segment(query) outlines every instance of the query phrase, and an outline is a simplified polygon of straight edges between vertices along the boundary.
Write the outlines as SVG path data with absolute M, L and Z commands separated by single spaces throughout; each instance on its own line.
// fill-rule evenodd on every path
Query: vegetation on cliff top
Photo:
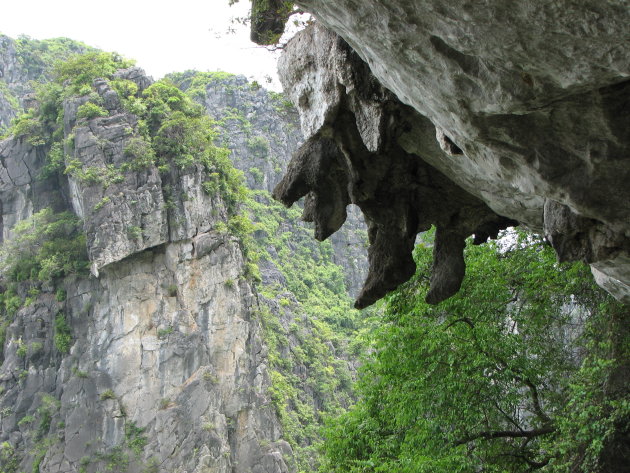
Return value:
M 168 80 L 158 81 L 141 91 L 133 81 L 116 77 L 116 71 L 130 67 L 134 64 L 114 53 L 87 52 L 57 63 L 52 74 L 55 81 L 37 86 L 37 106 L 28 110 L 16 119 L 9 133 L 17 137 L 22 137 L 33 146 L 50 146 L 48 173 L 59 172 L 69 173 L 80 180 L 106 185 L 122 178 L 123 172 L 155 166 L 162 172 L 168 172 L 169 165 L 183 169 L 197 164 L 204 166 L 209 178 L 204 188 L 209 193 L 220 193 L 230 213 L 234 214 L 245 193 L 240 172 L 234 169 L 228 157 L 229 150 L 215 145 L 216 132 L 214 124 L 201 107 Z M 95 79 L 104 79 L 117 94 L 124 109 L 138 117 L 138 125 L 129 138 L 125 151 L 130 160 L 115 168 L 89 168 L 72 157 L 72 134 L 64 136 L 64 100 L 81 99 L 76 116 L 78 125 L 82 120 L 108 117 L 114 110 L 105 110 L 103 99 L 94 88 Z
M 204 190 L 210 194 L 218 194 L 227 205 L 230 216 L 223 229 L 220 224 L 215 230 L 224 230 L 240 238 L 247 258 L 247 274 L 260 281 L 256 260 L 278 265 L 279 272 L 289 281 L 289 290 L 276 286 L 261 287 L 260 315 L 269 351 L 270 374 L 272 383 L 269 393 L 285 429 L 284 436 L 295 448 L 297 464 L 301 471 L 312 471 L 316 464 L 316 449 L 323 412 L 333 413 L 350 404 L 350 388 L 352 377 L 346 362 L 340 359 L 357 316 L 346 293 L 341 268 L 333 263 L 331 243 L 318 244 L 312 240 L 308 228 L 300 228 L 299 239 L 292 238 L 292 230 L 280 227 L 287 211 L 265 194 L 250 198 L 242 184 L 241 173 L 233 168 L 226 150 L 215 145 L 215 124 L 191 98 L 167 80 L 157 82 L 140 92 L 137 83 L 116 77 L 118 68 L 131 66 L 130 62 L 109 53 L 92 52 L 84 55 L 73 57 L 55 68 L 54 81 L 37 87 L 38 104 L 16 120 L 12 129 L 14 135 L 47 152 L 47 164 L 40 177 L 47 178 L 69 174 L 86 185 L 108 186 L 124 173 L 154 166 L 167 178 L 170 169 L 202 166 L 205 171 Z M 112 169 L 93 169 L 74 158 L 73 134 L 64 128 L 64 103 L 80 103 L 76 109 L 77 126 L 83 126 L 91 120 L 106 120 L 116 111 L 107 109 L 93 82 L 101 78 L 116 92 L 124 110 L 133 114 L 139 119 L 124 148 L 125 162 Z M 60 254 L 51 259 L 26 245 L 6 260 L 6 274 L 16 282 L 43 281 L 51 275 L 60 278 L 86 268 L 85 241 L 80 221 L 67 212 L 55 214 L 48 209 L 15 227 L 16 237 L 12 242 L 22 244 L 22 226 L 29 230 L 23 237 L 42 244 L 33 235 L 48 232 L 40 225 L 44 221 L 64 221 L 71 215 L 76 226 L 67 243 L 78 243 L 82 255 L 75 254 L 63 245 L 58 246 Z M 55 345 L 60 353 L 67 353 L 72 342 L 72 333 L 64 315 L 60 313 L 54 320 Z M 3 294 L 8 324 L 16 312 L 27 303 L 12 288 Z M 209 82 L 231 80 L 229 75 L 203 74 L 195 79 L 191 93 L 204 91 Z M 267 142 L 251 139 L 247 148 L 257 153 Z M 66 258 L 74 255 L 78 268 L 64 266 Z M 296 374 L 297 368 L 306 370 L 310 375 L 306 378 Z M 246 88 L 256 93 L 257 86 Z

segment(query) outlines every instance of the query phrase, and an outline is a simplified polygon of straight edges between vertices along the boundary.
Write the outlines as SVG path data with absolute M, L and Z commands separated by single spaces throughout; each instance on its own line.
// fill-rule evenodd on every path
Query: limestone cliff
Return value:
M 31 81 L 41 82 L 48 79 L 56 61 L 66 58 L 72 54 L 95 50 L 94 49 L 78 41 L 71 40 L 67 38 L 58 38 L 46 40 L 35 40 L 28 37 L 21 37 L 15 40 L 0 33 L 0 133 L 10 125 L 12 119 L 16 117 L 23 109 L 28 108 L 32 95 L 33 90 Z
M 350 201 L 359 205 L 372 223 L 371 273 L 358 303 L 363 306 L 410 276 L 412 269 L 408 255 L 413 235 L 430 223 L 438 225 L 434 276 L 434 302 L 455 291 L 462 274 L 461 239 L 472 232 L 479 242 L 512 219 L 546 235 L 561 259 L 581 259 L 591 264 L 598 283 L 622 300 L 629 301 L 630 221 L 629 109 L 630 42 L 629 29 L 630 11 L 624 1 L 557 1 L 535 6 L 532 2 L 508 3 L 498 0 L 480 4 L 466 0 L 445 3 L 437 0 L 407 1 L 303 0 L 296 3 L 315 14 L 317 22 L 340 35 L 343 40 L 319 27 L 299 34 L 286 49 L 281 67 L 284 86 L 298 107 L 307 144 L 301 149 L 302 165 L 296 164 L 276 194 L 287 204 L 306 192 L 315 198 L 312 216 L 322 229 L 317 236 L 322 239 L 342 225 L 344 208 Z M 435 203 L 414 188 L 432 188 L 444 196 Z M 383 265 L 399 268 L 399 274 L 377 274 Z M 477 215 L 467 207 L 483 205 L 488 207 Z M 401 161 L 412 167 L 396 173 Z M 391 217 L 375 215 L 395 209 Z
M 232 150 L 231 159 L 234 165 L 244 173 L 248 188 L 269 193 L 273 190 L 285 173 L 293 152 L 300 146 L 303 140 L 297 111 L 284 95 L 269 92 L 255 83 L 249 83 L 245 77 L 222 73 L 202 73 L 190 71 L 180 74 L 172 74 L 169 78 L 205 108 L 216 121 L 221 134 L 221 142 Z M 353 299 L 357 296 L 367 275 L 367 234 L 363 216 L 357 206 L 348 206 L 347 224 L 331 237 L 334 262 L 343 268 L 348 293 Z M 286 222 L 289 231 L 297 232 L 302 229 L 311 227 L 296 220 Z
M 12 128 L 15 135 L 0 142 L 0 223 L 2 250 L 0 282 L 0 467 L 3 471 L 82 472 L 110 471 L 175 472 L 287 472 L 316 465 L 314 424 L 321 422 L 321 413 L 348 404 L 352 365 L 347 361 L 345 329 L 356 322 L 357 314 L 350 310 L 343 270 L 333 262 L 333 246 L 313 244 L 304 225 L 286 227 L 280 223 L 283 209 L 266 196 L 286 167 L 292 147 L 301 140 L 294 112 L 281 96 L 271 94 L 237 76 L 203 83 L 196 91 L 221 132 L 217 136 L 201 111 L 169 82 L 154 83 L 133 66 L 112 72 L 125 61 L 102 52 L 75 61 L 69 76 L 47 90 L 41 103 L 16 94 L 17 102 L 32 107 Z M 224 143 L 256 192 L 254 200 L 242 196 L 238 177 L 224 149 L 208 145 L 211 138 Z M 76 68 L 88 64 L 99 70 L 96 79 L 78 83 Z M 16 52 L 8 50 L 4 71 L 14 67 Z M 60 252 L 68 244 L 77 260 L 68 262 Z M 42 248 L 53 253 L 42 267 L 41 253 Z M 60 232 L 53 249 L 47 239 Z M 250 229 L 246 213 L 257 221 Z
M 214 228 L 226 218 L 226 206 L 221 197 L 209 195 L 201 189 L 205 172 L 198 164 L 161 173 L 152 165 L 134 169 L 124 168 L 126 145 L 136 136 L 137 118 L 125 110 L 106 80 L 96 81 L 93 86 L 108 113 L 102 118 L 78 118 L 76 112 L 88 97 L 68 98 L 64 103 L 64 127 L 67 138 L 72 132 L 74 145 L 65 160 L 79 171 L 40 180 L 48 152 L 45 146 L 31 146 L 23 136 L 1 143 L 2 180 L 1 195 L 5 238 L 11 238 L 13 224 L 48 206 L 71 210 L 83 218 L 93 277 L 69 277 L 54 288 L 49 284 L 16 285 L 17 296 L 30 289 L 31 299 L 19 309 L 6 329 L 1 376 L 2 387 L 1 414 L 4 469 L 16 468 L 43 471 L 145 471 L 286 472 L 292 449 L 280 439 L 282 431 L 268 393 L 270 384 L 255 293 L 244 274 L 246 267 L 238 239 Z M 54 342 L 59 331 L 59 313 L 73 336 L 66 355 Z M 150 84 L 138 69 L 130 69 L 117 75 L 136 82 L 140 90 Z

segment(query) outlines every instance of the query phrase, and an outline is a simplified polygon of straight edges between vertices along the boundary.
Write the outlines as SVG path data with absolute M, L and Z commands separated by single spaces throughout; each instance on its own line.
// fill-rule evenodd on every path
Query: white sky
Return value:
M 246 16 L 250 1 L 242 0 L 231 8 L 226 0 L 111 0 L 104 2 L 80 0 L 3 0 L 0 9 L 0 32 L 13 38 L 23 34 L 39 39 L 58 37 L 67 37 L 107 51 L 114 51 L 128 58 L 137 60 L 137 64 L 156 80 L 168 73 L 190 69 L 213 71 L 220 70 L 244 75 L 256 80 L 266 87 L 271 87 L 265 80 L 266 75 L 274 77 L 273 88 L 278 88 L 275 67 L 277 54 L 249 42 L 249 29 L 230 22 L 231 17 Z M 237 29 L 235 34 L 226 33 L 230 25 Z

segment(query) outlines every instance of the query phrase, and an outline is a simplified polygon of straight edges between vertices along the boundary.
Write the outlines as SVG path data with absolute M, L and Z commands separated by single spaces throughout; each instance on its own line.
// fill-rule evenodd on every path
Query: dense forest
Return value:
M 558 263 L 546 239 L 523 228 L 509 229 L 491 243 L 465 246 L 466 275 L 459 294 L 436 305 L 427 305 L 435 230 L 419 235 L 414 252 L 416 274 L 375 306 L 361 311 L 351 308 L 357 274 L 364 275 L 367 230 L 358 223 L 335 241 L 315 242 L 310 224 L 299 221 L 304 204 L 288 209 L 273 200 L 270 191 L 288 166 L 279 150 L 300 141 L 295 110 L 286 98 L 231 74 L 185 71 L 151 83 L 129 60 L 65 39 L 41 41 L 0 37 L 3 55 L 13 50 L 18 63 L 13 83 L 6 72 L 0 83 L 4 139 L 0 145 L 3 176 L 0 299 L 0 399 L 0 473 L 51 471 L 341 472 L 623 472 L 630 454 L 630 323 L 628 309 L 594 284 L 590 269 L 582 263 Z M 175 390 L 164 386 L 180 374 L 156 364 L 165 384 L 156 390 L 151 412 L 130 400 L 140 396 L 116 375 L 117 367 L 98 364 L 116 338 L 133 331 L 117 320 L 137 317 L 113 304 L 115 284 L 149 261 L 157 266 L 177 266 L 172 281 L 158 281 L 153 299 L 168 308 L 147 311 L 146 336 L 170 357 L 207 342 L 192 336 L 204 324 L 205 307 L 189 308 L 203 282 L 219 287 L 211 298 L 224 301 L 207 313 L 248 313 L 240 319 L 216 324 L 252 324 L 242 343 L 254 354 L 228 373 L 217 363 L 190 357 L 177 369 L 188 373 Z M 89 427 L 80 447 L 70 445 L 77 412 L 115 420 Z M 231 248 L 229 256 L 213 256 L 203 271 L 226 264 L 220 280 L 207 279 L 189 268 L 221 247 Z M 34 156 L 22 202 L 14 203 L 19 189 L 14 170 L 25 156 Z M 225 405 L 202 411 L 195 420 L 175 411 L 197 412 L 194 396 L 217 397 L 225 395 Z M 105 342 L 103 325 L 91 325 L 93 319 L 123 327 Z M 189 327 L 178 319 L 187 309 L 195 320 Z M 175 265 L 169 258 L 181 245 L 182 256 Z M 185 391 L 196 383 L 205 384 L 207 391 Z M 202 256 L 203 235 L 213 238 Z M 271 118 L 259 113 L 263 106 L 277 114 Z M 232 413 L 230 399 L 243 401 Z M 129 297 L 138 299 L 146 288 L 140 288 Z

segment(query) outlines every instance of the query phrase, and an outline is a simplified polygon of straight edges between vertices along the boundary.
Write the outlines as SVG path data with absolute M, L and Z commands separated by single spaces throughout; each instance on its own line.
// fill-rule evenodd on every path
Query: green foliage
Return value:
M 28 415 L 23 417 L 18 421 L 17 425 L 20 426 L 30 424 L 35 420 L 34 416 L 30 415 Z
M 556 420 L 557 432 L 547 443 L 547 448 L 556 455 L 551 459 L 549 471 L 564 473 L 579 471 L 598 472 L 619 471 L 613 466 L 606 463 L 613 457 L 625 463 L 630 454 L 630 445 L 627 440 L 630 423 L 630 397 L 628 393 L 628 366 L 630 358 L 630 315 L 627 308 L 616 303 L 606 302 L 600 305 L 600 310 L 605 316 L 590 321 L 585 333 L 587 354 L 583 360 L 579 369 L 567 384 L 564 406 L 559 412 Z
M 247 146 L 250 151 L 257 157 L 266 157 L 269 153 L 270 146 L 268 141 L 265 137 L 261 136 L 254 136 L 247 140 Z
M 100 400 L 109 400 L 116 399 L 116 396 L 112 389 L 108 389 L 103 392 L 102 392 L 100 396 Z
M 69 212 L 55 213 L 50 209 L 44 209 L 29 218 L 20 222 L 13 228 L 14 238 L 4 243 L 0 253 L 2 257 L 2 264 L 1 268 L 9 281 L 16 282 L 29 280 L 34 281 L 49 281 L 66 276 L 70 274 L 85 273 L 88 266 L 85 235 L 82 230 L 82 223 L 75 215 Z M 9 302 L 5 298 L 5 305 Z
M 0 465 L 2 473 L 12 473 L 16 472 L 19 465 L 19 459 L 12 444 L 7 441 L 3 441 L 5 442 L 0 443 Z
M 40 466 L 46 454 L 46 450 L 41 451 L 37 453 L 34 458 L 31 471 L 33 473 L 39 473 L 40 471 Z
M 166 169 L 172 165 L 182 170 L 196 166 L 201 166 L 208 176 L 208 180 L 204 183 L 204 190 L 210 195 L 219 194 L 228 207 L 229 213 L 233 214 L 246 196 L 246 189 L 243 185 L 242 173 L 234 168 L 229 158 L 229 150 L 217 147 L 214 142 L 216 137 L 215 124 L 203 111 L 203 109 L 169 81 L 163 80 L 157 82 L 145 90 L 142 95 L 146 111 L 142 118 L 146 123 L 151 142 L 153 153 L 144 152 L 138 142 L 129 152 L 136 158 L 141 155 L 145 156 L 145 162 L 155 161 L 159 168 Z
M 125 424 L 125 437 L 123 442 L 105 451 L 97 453 L 93 458 L 87 457 L 83 457 L 80 461 L 80 467 L 79 472 L 86 471 L 88 466 L 93 463 L 101 463 L 102 469 L 96 471 L 119 472 L 128 472 L 132 462 L 131 453 L 138 460 L 141 456 L 145 447 L 148 442 L 147 438 L 143 434 L 145 429 L 137 426 L 135 422 L 128 420 Z M 155 471 L 155 460 L 151 459 L 142 470 L 136 470 L 146 472 Z M 136 466 L 142 468 L 142 463 Z
M 110 81 L 110 85 L 117 93 L 120 98 L 128 101 L 138 97 L 138 85 L 134 82 L 130 80 L 122 79 L 114 79 Z
M 310 227 L 298 225 L 292 228 L 279 224 L 284 221 L 300 221 L 301 209 L 297 208 L 287 209 L 269 197 L 268 192 L 258 190 L 255 194 L 255 199 L 248 202 L 256 232 L 256 250 L 262 259 L 273 261 L 286 279 L 288 288 L 295 296 L 307 313 L 324 321 L 334 327 L 343 330 L 356 328 L 359 318 L 359 312 L 353 309 L 351 301 L 346 292 L 343 269 L 332 261 L 332 247 L 330 242 L 317 243 L 313 240 Z M 273 248 L 274 252 L 269 252 L 267 248 Z
M 170 298 L 171 297 L 176 297 L 178 292 L 178 287 L 176 284 L 172 284 L 167 287 L 167 292 Z
M 142 234 L 142 230 L 139 226 L 132 225 L 127 228 L 127 232 L 128 236 L 132 239 L 136 239 L 141 238 Z
M 85 379 L 89 377 L 89 374 L 86 372 L 81 370 L 76 367 L 73 367 L 72 369 L 72 373 L 79 378 Z
M 37 439 L 41 439 L 49 433 L 51 423 L 53 415 L 58 411 L 61 405 L 60 401 L 48 394 L 41 394 L 41 399 L 40 406 L 37 408 L 36 413 L 39 420 L 39 425 L 35 436 Z
M 109 203 L 111 200 L 109 196 L 104 196 L 94 207 L 94 211 L 98 211 L 99 210 Z
M 110 53 L 93 51 L 82 54 L 78 54 L 71 56 L 66 60 L 55 64 L 53 73 L 56 83 L 64 85 L 65 95 L 85 95 L 86 90 L 91 91 L 93 81 L 98 78 L 107 79 L 111 79 L 117 70 L 127 68 L 132 66 L 135 62 L 123 58 L 115 53 Z
M 66 157 L 63 148 L 63 144 L 60 142 L 56 142 L 51 145 L 50 151 L 48 151 L 46 163 L 38 177 L 41 179 L 47 178 L 57 173 L 63 172 L 65 168 L 65 163 Z
M 269 92 L 270 97 L 274 104 L 274 108 L 277 112 L 282 113 L 296 112 L 295 108 L 291 102 L 287 98 L 285 94 L 274 92 Z
M 115 71 L 121 68 L 130 67 L 133 63 L 113 53 L 105 53 L 92 50 L 81 54 L 53 54 L 65 60 L 55 61 L 52 70 L 46 69 L 46 73 L 52 75 L 54 81 L 35 85 L 35 93 L 39 107 L 27 111 L 16 119 L 9 132 L 15 136 L 24 137 L 31 145 L 38 146 L 48 144 L 61 143 L 63 136 L 63 100 L 73 96 L 93 95 L 89 102 L 79 107 L 78 118 L 91 118 L 107 115 L 107 111 L 94 102 L 100 100 L 99 96 L 93 92 L 92 87 L 93 80 L 98 78 L 111 79 Z M 56 169 L 63 160 L 59 159 L 61 150 L 57 150 L 52 157 L 51 165 L 47 170 Z M 75 48 L 77 52 L 83 48 Z
M 128 471 L 130 461 L 128 451 L 127 453 L 122 445 L 118 445 L 105 452 L 99 452 L 96 456 L 96 460 L 104 463 L 105 467 L 105 471 L 112 472 L 124 472 Z
M 55 300 L 58 302 L 62 302 L 66 300 L 66 297 L 67 295 L 65 290 L 61 288 L 58 288 L 55 294 Z
M 271 387 L 269 393 L 283 426 L 284 438 L 293 446 L 299 471 L 313 471 L 317 464 L 317 446 L 320 442 L 319 427 L 322 422 L 322 413 L 335 414 L 351 403 L 352 376 L 345 361 L 338 358 L 345 351 L 348 341 L 361 319 L 360 313 L 352 308 L 352 303 L 347 294 L 342 269 L 332 262 L 332 248 L 329 243 L 320 244 L 313 240 L 310 228 L 300 224 L 287 225 L 280 222 L 299 221 L 299 209 L 287 209 L 271 199 L 267 191 L 258 191 L 245 203 L 253 223 L 230 220 L 230 231 L 251 245 L 247 253 L 277 268 L 286 280 L 286 287 L 274 286 L 259 286 L 262 304 L 260 315 L 269 352 Z M 296 365 L 309 374 L 304 378 L 296 375 Z M 243 237 L 253 231 L 256 238 Z M 289 290 L 293 295 L 294 304 L 289 299 Z M 288 324 L 289 316 L 294 323 Z
M 171 82 L 167 80 L 162 80 L 153 84 L 145 90 L 142 95 L 147 108 L 146 119 L 150 131 L 153 137 L 162 126 L 174 113 L 179 112 L 186 118 L 196 118 L 200 119 L 204 116 L 203 109 L 191 100 L 179 89 Z
M 565 418 L 573 425 L 584 425 L 586 407 L 577 415 L 571 399 L 578 399 L 597 411 L 602 407 L 601 399 L 572 396 L 568 388 L 581 378 L 576 348 L 584 345 L 591 327 L 610 316 L 610 307 L 615 306 L 593 283 L 588 268 L 581 264 L 559 265 L 552 251 L 537 239 L 519 233 L 507 247 L 491 244 L 466 248 L 467 275 L 459 294 L 436 306 L 425 304 L 432 249 L 423 243 L 414 252 L 419 267 L 415 277 L 388 297 L 384 323 L 374 338 L 374 358 L 364 366 L 359 387 L 360 401 L 349 413 L 330 421 L 326 435 L 324 472 L 490 472 L 563 471 L 552 467 L 557 458 L 572 458 L 583 446 L 584 437 L 564 437 L 566 448 L 559 450 L 558 436 Z M 609 362 L 601 358 L 602 353 L 591 352 L 602 369 L 610 375 Z M 599 442 L 603 443 L 601 418 L 595 417 Z M 625 407 L 621 406 L 611 417 L 619 421 Z M 583 334 L 579 327 L 583 323 L 587 326 Z
M 253 177 L 254 181 L 258 184 L 262 184 L 264 180 L 264 176 L 263 172 L 259 169 L 255 167 L 251 167 L 249 170 L 249 174 Z
M 55 346 L 60 353 L 65 354 L 69 352 L 71 346 L 72 340 L 72 334 L 71 329 L 66 320 L 64 314 L 60 312 L 55 318 L 54 325 L 54 342 Z
M 84 104 L 79 106 L 77 110 L 77 119 L 83 119 L 81 118 L 90 119 L 100 117 L 105 117 L 109 115 L 108 111 L 102 107 L 92 102 L 87 102 Z
M 16 351 L 16 355 L 21 358 L 25 357 L 27 353 L 27 347 L 20 338 L 17 343 L 18 347 Z
M 173 332 L 173 328 L 172 326 L 168 326 L 168 327 L 160 329 L 158 329 L 157 334 L 158 338 L 163 339 L 161 338 L 165 338 Z
M 40 146 L 46 144 L 47 138 L 44 127 L 37 116 L 35 111 L 30 110 L 17 117 L 13 122 L 10 131 L 11 134 L 18 138 L 25 138 L 28 143 L 34 146 Z
M 279 43 L 281 37 L 284 30 L 284 25 L 289 18 L 294 8 L 294 3 L 290 1 L 280 0 L 259 0 L 252 3 L 251 18 L 252 40 L 258 44 L 265 45 L 273 45 Z
M 152 147 L 150 142 L 143 137 L 139 136 L 135 136 L 130 138 L 124 149 L 125 158 L 126 156 L 130 160 L 126 163 L 128 168 L 136 171 L 147 168 L 155 163 L 156 159 L 155 152 Z
M 131 421 L 127 421 L 125 425 L 125 434 L 126 446 L 130 449 L 139 457 L 144 449 L 148 442 L 147 438 L 143 434 L 145 429 L 137 426 L 135 422 Z
M 57 62 L 65 60 L 75 54 L 97 50 L 80 42 L 66 38 L 57 38 L 42 40 L 38 40 L 25 36 L 21 36 L 14 42 L 19 63 L 24 67 L 32 80 L 43 81 L 48 80 L 52 68 Z
M 0 80 L 0 96 L 10 105 L 13 110 L 17 112 L 20 107 L 19 101 L 13 92 L 9 88 L 4 80 Z
M 169 74 L 167 77 L 190 97 L 196 101 L 203 102 L 206 98 L 206 90 L 208 86 L 217 83 L 229 84 L 236 76 L 230 73 L 220 71 L 210 72 L 203 72 L 191 70 L 185 72 Z

